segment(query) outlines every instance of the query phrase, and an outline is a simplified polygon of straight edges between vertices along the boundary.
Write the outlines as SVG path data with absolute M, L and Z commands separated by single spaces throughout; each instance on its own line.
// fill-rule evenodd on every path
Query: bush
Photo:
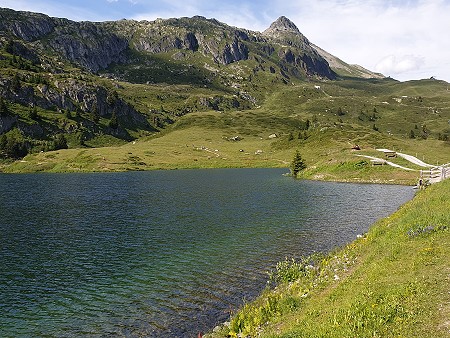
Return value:
M 33 120 L 38 120 L 39 118 L 38 111 L 37 113 L 37 109 L 38 108 L 34 107 L 28 112 L 28 117 Z
M 62 149 L 66 149 L 68 148 L 67 141 L 64 135 L 62 134 L 57 134 L 54 141 L 54 149 L 57 150 Z
M 307 265 L 303 261 L 297 262 L 293 259 L 289 261 L 286 257 L 285 261 L 278 262 L 276 266 L 275 271 L 269 272 L 269 279 L 270 283 L 274 284 L 287 283 L 293 282 L 306 275 L 307 271 Z
M 0 116 L 8 115 L 7 114 L 8 112 L 8 108 L 6 103 L 3 97 L 0 96 Z
M 109 127 L 113 129 L 118 129 L 119 125 L 119 122 L 117 116 L 115 112 L 113 112 L 111 119 L 109 123 Z

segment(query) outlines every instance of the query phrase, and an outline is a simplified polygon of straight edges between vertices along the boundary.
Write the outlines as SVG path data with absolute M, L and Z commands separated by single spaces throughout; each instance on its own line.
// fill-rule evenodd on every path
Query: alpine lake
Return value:
M 407 186 L 338 183 L 298 180 L 283 176 L 287 169 L 205 169 L 193 170 L 79 174 L 40 174 L 0 175 L 0 337 L 197 337 L 198 333 L 212 330 L 214 326 L 229 319 L 230 313 L 258 295 L 266 285 L 269 271 L 281 260 L 302 257 L 318 251 L 325 252 L 351 241 L 364 232 L 377 220 L 390 214 L 414 196 L 414 190 Z

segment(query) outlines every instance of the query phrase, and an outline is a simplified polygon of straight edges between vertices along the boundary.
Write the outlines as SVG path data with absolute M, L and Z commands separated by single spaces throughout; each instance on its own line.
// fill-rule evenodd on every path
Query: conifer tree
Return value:
M 55 138 L 54 143 L 55 150 L 63 149 L 67 149 L 68 148 L 67 141 L 64 135 L 62 134 L 57 134 Z
M 34 120 L 38 120 L 39 118 L 38 111 L 37 113 L 37 108 L 35 107 L 31 108 L 30 109 L 30 110 L 28 114 L 29 118 Z
M 296 177 L 300 171 L 304 170 L 306 168 L 306 164 L 298 150 L 297 150 L 292 160 L 290 168 L 292 176 Z
M 111 119 L 109 123 L 109 127 L 113 129 L 117 129 L 119 127 L 119 123 L 116 112 L 114 111 L 112 114 L 112 115 Z
M 6 103 L 3 97 L 1 95 L 0 98 L 0 116 L 2 116 L 7 115 L 8 111 L 8 108 Z
M 2 134 L 0 137 L 0 157 L 3 154 L 6 148 L 7 142 L 7 138 L 6 134 Z
M 20 78 L 19 77 L 17 73 L 16 72 L 13 78 L 11 83 L 12 89 L 16 92 L 18 92 L 21 88 Z

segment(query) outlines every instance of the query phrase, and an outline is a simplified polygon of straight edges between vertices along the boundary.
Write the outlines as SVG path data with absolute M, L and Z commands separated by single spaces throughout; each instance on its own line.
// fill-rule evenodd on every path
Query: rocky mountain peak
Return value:
M 270 25 L 270 27 L 263 32 L 263 35 L 275 38 L 277 38 L 287 33 L 296 34 L 301 34 L 299 30 L 295 24 L 290 20 L 284 16 L 281 16 L 275 21 Z

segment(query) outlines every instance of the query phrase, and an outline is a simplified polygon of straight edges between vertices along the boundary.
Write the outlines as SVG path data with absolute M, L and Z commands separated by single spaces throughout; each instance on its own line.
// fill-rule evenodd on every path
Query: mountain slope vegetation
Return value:
M 387 148 L 411 154 L 433 164 L 450 162 L 450 84 L 433 78 L 417 81 L 400 82 L 343 61 L 311 43 L 290 20 L 282 16 L 262 33 L 238 28 L 204 17 L 161 19 L 151 21 L 77 22 L 36 13 L 0 9 L 0 172 L 79 172 L 228 167 L 288 167 L 294 153 L 298 152 L 307 165 L 300 175 L 306 178 L 357 182 L 416 183 L 421 168 L 393 158 L 396 163 L 409 166 L 416 171 L 403 171 L 387 166 L 374 166 L 358 154 L 381 156 L 376 148 Z M 394 215 L 380 222 L 356 242 L 327 256 L 316 257 L 311 269 L 301 262 L 284 262 L 273 276 L 278 288 L 267 291 L 255 302 L 245 306 L 217 336 L 261 335 L 267 337 L 334 337 L 443 336 L 448 332 L 448 295 L 442 286 L 448 285 L 448 181 L 421 192 L 417 198 Z M 283 271 L 304 277 L 283 284 Z
M 121 170 L 173 167 L 286 165 L 295 148 L 300 148 L 309 161 L 325 164 L 331 154 L 341 162 L 354 156 L 347 151 L 357 142 L 368 148 L 390 145 L 419 150 L 433 161 L 445 161 L 445 152 L 448 148 L 450 111 L 448 84 L 434 79 L 402 83 L 345 63 L 311 43 L 288 18 L 281 17 L 262 33 L 229 26 L 216 20 L 202 17 L 163 19 L 152 21 L 76 22 L 40 14 L 0 9 L 0 149 L 4 171 L 24 171 Z M 191 149 L 206 147 L 211 136 L 199 141 L 197 136 L 210 134 L 218 136 L 215 150 L 220 147 L 227 156 L 197 156 Z M 179 136 L 178 140 L 186 147 L 177 150 L 168 163 L 166 150 L 158 149 L 165 140 L 172 142 L 171 132 Z M 70 153 L 102 153 L 101 159 L 73 165 Z M 139 167 L 128 160 L 130 154 L 141 159 Z M 135 152 L 129 150 L 137 144 L 143 145 Z M 21 159 L 29 154 L 22 162 L 10 163 L 14 159 Z M 260 149 L 265 156 L 254 156 Z

